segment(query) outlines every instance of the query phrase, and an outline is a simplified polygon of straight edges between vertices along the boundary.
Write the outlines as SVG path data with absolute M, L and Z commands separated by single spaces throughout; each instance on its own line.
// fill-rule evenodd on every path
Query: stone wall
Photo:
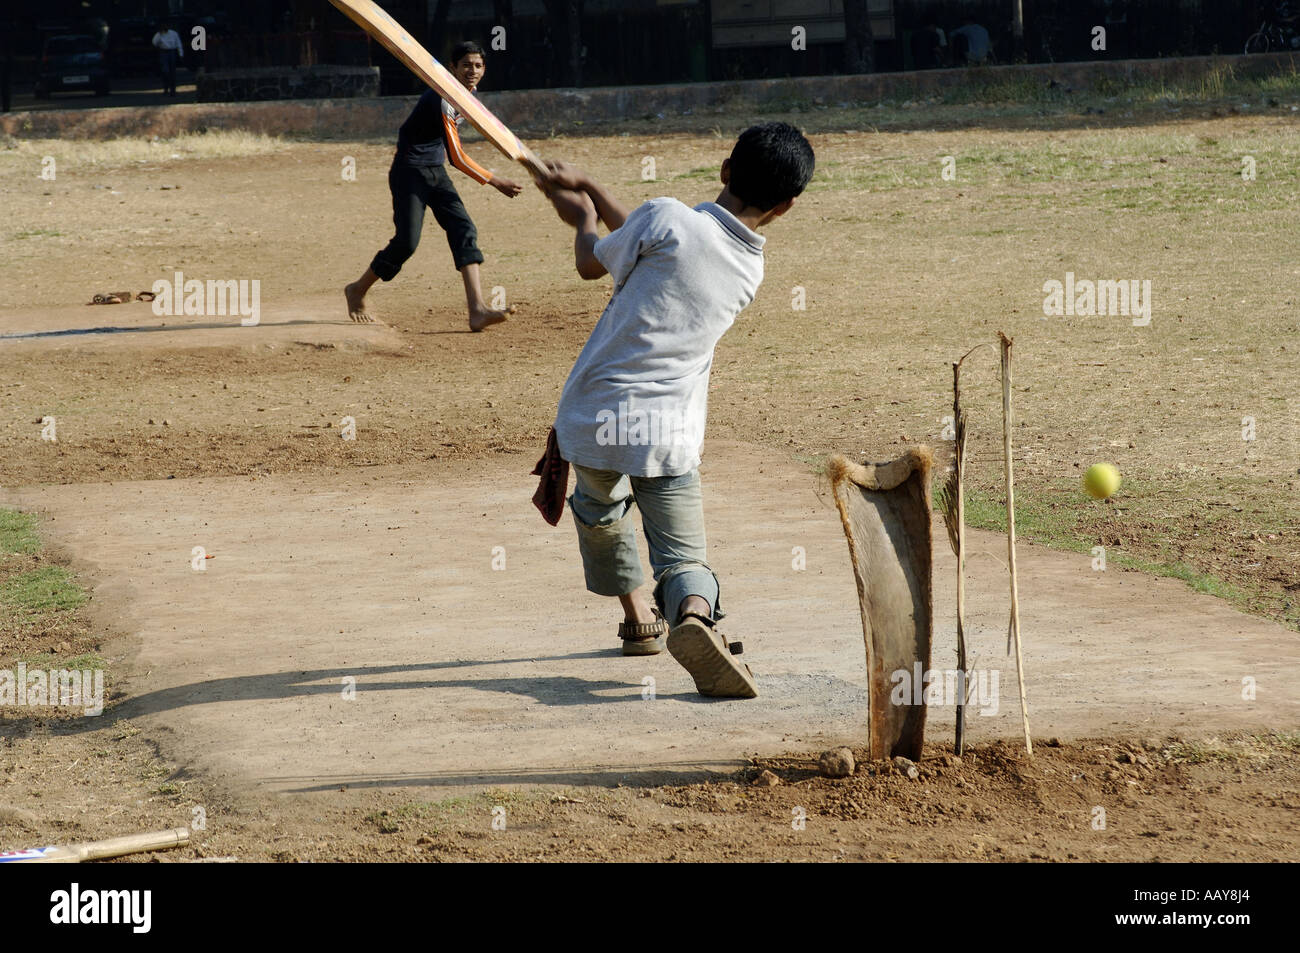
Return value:
M 196 77 L 197 99 L 202 103 L 244 102 L 295 99 L 326 99 L 373 98 L 378 96 L 380 72 L 378 67 L 367 67 L 322 65 L 310 67 L 278 67 L 226 69 L 211 72 L 203 71 Z
M 1022 82 L 1057 84 L 1068 89 L 1101 89 L 1112 83 L 1138 79 L 1174 81 L 1194 80 L 1225 69 L 1238 76 L 1290 73 L 1300 67 L 1300 54 L 1282 53 L 1247 56 L 1194 57 L 1108 62 L 1017 65 L 983 68 L 654 86 L 527 90 L 483 94 L 483 101 L 505 123 L 522 136 L 544 136 L 553 131 L 575 134 L 600 131 L 603 123 L 650 116 L 661 117 L 668 125 L 676 115 L 691 113 L 744 114 L 747 119 L 806 105 L 870 104 L 885 99 L 922 99 L 953 87 Z M 0 133 L 27 138 L 109 138 L 119 136 L 173 136 L 181 132 L 231 129 L 310 138 L 395 138 L 397 129 L 415 103 L 415 97 L 297 99 L 238 103 L 177 104 L 164 106 L 45 110 L 0 114 Z M 377 78 L 376 69 L 332 67 L 336 70 L 362 70 Z M 305 97 L 306 84 L 294 88 Z

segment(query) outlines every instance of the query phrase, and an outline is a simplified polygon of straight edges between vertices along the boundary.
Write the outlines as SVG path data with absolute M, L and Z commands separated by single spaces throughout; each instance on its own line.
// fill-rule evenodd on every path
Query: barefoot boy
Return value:
M 391 281 L 419 244 L 426 206 L 446 233 L 456 268 L 461 272 L 467 300 L 470 330 L 477 331 L 505 320 L 514 307 L 503 310 L 488 307 L 482 295 L 479 268 L 484 259 L 476 243 L 476 229 L 445 169 L 445 159 L 478 183 L 491 185 L 510 198 L 520 194 L 522 186 L 482 168 L 464 153 L 457 130 L 463 118 L 432 89 L 425 92 L 399 131 L 396 155 L 389 173 L 396 233 L 385 248 L 377 254 L 363 275 L 344 289 L 351 320 L 368 324 L 373 321 L 364 297 L 376 280 Z M 458 44 L 452 52 L 452 72 L 467 89 L 474 91 L 486 71 L 483 50 L 478 44 L 469 41 Z
M 691 673 L 700 694 L 725 697 L 756 697 L 753 673 L 735 658 L 715 625 L 721 615 L 718 580 L 708 565 L 698 464 L 705 423 L 709 376 L 716 343 L 753 298 L 763 276 L 763 239 L 756 230 L 788 211 L 813 174 L 814 154 L 809 142 L 790 124 L 769 122 L 746 129 L 721 167 L 718 199 L 690 208 L 672 198 L 656 198 L 629 213 L 600 185 L 573 167 L 556 164 L 546 189 L 562 220 L 576 228 L 576 271 L 586 280 L 612 275 L 614 292 L 567 379 L 558 406 L 555 429 L 560 457 L 572 463 L 577 485 L 570 499 L 589 591 L 619 598 L 626 617 L 619 630 L 626 655 L 656 654 L 664 647 Z M 646 596 L 630 513 L 634 499 L 640 510 L 656 583 L 653 609 Z M 597 233 L 598 218 L 612 230 L 603 240 Z

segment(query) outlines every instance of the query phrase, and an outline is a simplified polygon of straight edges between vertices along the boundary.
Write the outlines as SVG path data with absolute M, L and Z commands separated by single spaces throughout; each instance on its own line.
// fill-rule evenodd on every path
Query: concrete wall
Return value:
M 1294 72 L 1300 65 L 1300 53 L 1249 56 L 1196 57 L 1110 62 L 1017 65 L 971 70 L 964 69 L 698 84 L 516 91 L 484 94 L 483 100 L 501 120 L 522 136 L 547 134 L 553 130 L 571 133 L 601 122 L 663 114 L 666 119 L 688 112 L 761 112 L 785 109 L 802 103 L 835 105 L 924 97 L 953 87 L 1021 81 L 1054 82 L 1073 89 L 1089 89 L 1119 80 L 1192 80 L 1226 67 L 1240 77 Z M 392 138 L 414 103 L 415 97 L 189 104 L 73 110 L 41 110 L 0 115 L 0 132 L 24 138 L 108 138 L 120 136 L 169 136 L 188 131 L 242 129 L 270 134 L 316 138 Z
M 200 71 L 196 79 L 197 100 L 202 103 L 221 103 L 302 99 L 374 98 L 379 95 L 380 71 L 376 66 L 353 66 L 319 65 L 306 67 L 269 67 Z

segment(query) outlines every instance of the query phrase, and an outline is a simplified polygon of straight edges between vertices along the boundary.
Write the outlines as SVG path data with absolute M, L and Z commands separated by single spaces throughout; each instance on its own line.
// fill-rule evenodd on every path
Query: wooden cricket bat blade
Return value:
M 551 174 L 543 162 L 526 146 L 439 62 L 382 8 L 372 0 L 331 0 L 332 4 L 383 45 L 395 57 L 425 82 L 462 115 L 490 142 L 510 159 L 521 162 L 540 180 L 544 180 Z

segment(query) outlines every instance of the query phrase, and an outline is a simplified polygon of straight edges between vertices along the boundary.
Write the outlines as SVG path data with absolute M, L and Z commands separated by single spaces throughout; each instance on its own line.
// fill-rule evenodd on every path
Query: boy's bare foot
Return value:
M 517 312 L 516 306 L 512 305 L 504 309 L 482 308 L 471 311 L 469 319 L 470 328 L 474 332 L 479 332 L 492 325 L 504 322 L 508 316 Z
M 356 323 L 375 323 L 375 318 L 368 311 L 365 301 L 365 294 L 358 288 L 358 283 L 354 282 L 346 286 L 344 290 L 347 303 L 349 316 Z

